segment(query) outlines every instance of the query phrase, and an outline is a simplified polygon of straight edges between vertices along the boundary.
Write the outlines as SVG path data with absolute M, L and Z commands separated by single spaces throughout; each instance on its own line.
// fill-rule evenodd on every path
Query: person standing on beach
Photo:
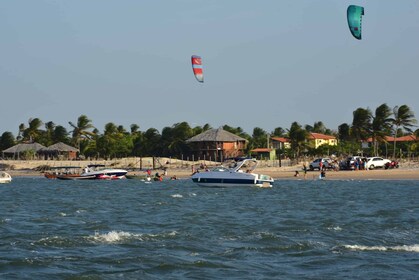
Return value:
M 305 179 L 306 179 L 307 171 L 307 167 L 305 163 L 303 164 L 304 178 Z

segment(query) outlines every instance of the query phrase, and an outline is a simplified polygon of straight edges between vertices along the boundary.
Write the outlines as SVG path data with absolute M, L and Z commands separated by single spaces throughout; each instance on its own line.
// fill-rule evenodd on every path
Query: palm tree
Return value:
M 344 123 L 339 126 L 338 127 L 338 137 L 339 141 L 349 141 L 350 139 L 350 126 L 346 123 Z
M 52 144 L 53 144 L 53 134 L 56 126 L 53 121 L 48 121 L 50 122 L 45 123 L 45 130 L 46 128 L 45 134 L 45 138 L 44 140 L 46 145 L 48 146 Z
M 306 147 L 307 130 L 303 129 L 301 125 L 294 121 L 291 125 L 290 129 L 288 131 L 288 136 L 290 140 L 291 145 L 291 149 L 295 151 L 296 153 L 296 157 L 298 158 L 302 149 Z
M 412 132 L 412 128 L 417 122 L 414 115 L 413 110 L 412 112 L 408 105 L 404 105 L 400 106 L 395 106 L 393 109 L 393 114 L 394 118 L 390 119 L 394 127 L 394 141 L 393 154 L 393 158 L 395 158 L 396 150 L 396 143 L 397 131 L 401 128 L 408 132 Z
M 193 131 L 197 128 L 191 128 L 187 122 L 175 123 L 172 127 L 167 127 L 163 128 L 161 135 L 161 141 L 162 155 L 180 156 L 183 154 L 188 154 L 189 150 L 188 146 L 185 141 L 193 136 L 195 132 Z
M 76 125 L 71 122 L 69 122 L 70 126 L 73 128 L 72 133 L 72 138 L 73 142 L 79 149 L 81 152 L 80 146 L 80 142 L 84 140 L 88 140 L 93 138 L 92 137 L 96 134 L 88 130 L 95 128 L 92 124 L 90 119 L 85 115 L 82 115 L 78 117 L 77 125 Z
M 19 130 L 17 138 L 18 142 L 19 141 L 23 139 L 23 134 L 26 128 L 25 124 L 23 123 L 22 122 L 19 126 Z
M 270 148 L 268 143 L 269 141 L 269 134 L 267 134 L 267 132 L 261 128 L 257 127 L 256 126 L 253 130 L 252 138 L 250 143 L 249 144 L 249 145 L 251 149 L 255 148 L 259 148 L 264 147 Z
M 274 137 L 283 137 L 285 134 L 286 132 L 282 127 L 278 127 L 276 128 L 271 132 L 271 136 Z
M 66 128 L 60 125 L 57 125 L 54 129 L 52 136 L 52 141 L 56 143 L 57 142 L 62 142 L 68 144 L 69 144 L 68 133 Z
M 373 146 L 374 150 L 374 155 L 376 156 L 378 155 L 377 142 L 386 142 L 385 136 L 388 135 L 389 131 L 391 131 L 391 119 L 390 117 L 392 113 L 390 107 L 385 103 L 377 107 L 375 112 L 375 116 L 372 116 L 371 130 Z
M 131 124 L 130 129 L 132 135 L 134 135 L 138 133 L 140 128 L 140 126 L 136 124 Z
M 371 129 L 371 121 L 372 115 L 370 109 L 358 108 L 353 112 L 353 120 L 351 130 L 354 137 L 357 141 L 363 140 L 367 139 Z
M 236 135 L 246 139 L 249 140 L 251 140 L 251 136 L 249 135 L 240 127 L 235 128 L 228 125 L 226 125 L 222 126 L 223 129 Z
M 29 140 L 30 142 L 37 141 L 37 140 L 41 133 L 40 127 L 41 127 L 43 123 L 42 122 L 39 118 L 35 118 L 33 119 L 29 119 L 28 123 L 29 125 L 30 126 L 23 131 L 23 136 L 24 140 Z
M 15 145 L 15 140 L 13 134 L 10 132 L 5 131 L 0 137 L 0 150 L 4 150 Z
M 319 122 L 315 122 L 313 126 L 313 130 L 312 132 L 325 134 L 327 129 L 326 128 L 322 121 L 317 121 Z

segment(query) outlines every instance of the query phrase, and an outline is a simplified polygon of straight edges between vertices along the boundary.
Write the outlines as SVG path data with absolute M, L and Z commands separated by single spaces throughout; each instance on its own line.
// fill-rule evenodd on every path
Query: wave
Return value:
M 10 218 L 6 218 L 4 219 L 0 219 L 0 224 L 6 223 L 11 221 L 11 219 Z
M 133 233 L 121 231 L 111 231 L 107 233 L 101 234 L 97 232 L 92 236 L 88 236 L 87 239 L 93 242 L 98 243 L 122 243 L 134 241 L 146 241 L 162 239 L 175 237 L 178 233 L 174 231 L 166 233 L 154 234 L 149 234 Z
M 60 236 L 48 236 L 50 237 L 45 237 L 33 242 L 31 242 L 31 245 L 36 246 L 57 247 L 64 248 L 68 248 L 76 246 L 78 246 L 80 241 L 73 239 Z
M 413 244 L 415 245 L 410 245 L 390 246 L 372 246 L 352 245 L 344 245 L 342 246 L 346 249 L 357 251 L 393 251 L 414 252 L 419 252 L 419 244 Z
M 171 197 L 176 198 L 183 198 L 183 195 L 179 194 L 174 194 L 172 195 L 171 196 Z

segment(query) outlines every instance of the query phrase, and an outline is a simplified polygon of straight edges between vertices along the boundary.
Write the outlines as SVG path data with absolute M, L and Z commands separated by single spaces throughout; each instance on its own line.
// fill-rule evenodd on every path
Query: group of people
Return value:
M 164 176 L 167 176 L 167 169 L 164 169 L 164 173 L 163 174 L 159 174 L 159 172 L 156 172 L 153 178 L 154 181 L 163 181 Z M 151 178 L 151 170 L 149 169 L 147 169 L 147 176 Z M 177 180 L 177 176 L 176 175 L 172 175 L 174 176 L 170 177 L 170 180 Z
M 198 173 L 201 171 L 199 171 L 200 169 L 206 171 L 204 172 L 208 172 L 209 170 L 206 164 L 202 163 L 201 163 L 198 169 L 197 167 L 196 169 L 195 165 L 192 165 L 192 175 L 196 174 L 194 173 Z
M 353 169 L 356 170 L 368 170 L 367 166 L 367 162 L 366 158 L 356 158 L 353 163 Z M 347 164 L 347 166 L 351 166 L 350 160 Z
M 320 174 L 319 178 L 324 179 L 326 176 L 326 172 L 325 168 L 322 168 L 321 166 L 320 170 Z M 306 179 L 308 169 L 305 163 L 303 165 L 304 179 Z M 295 177 L 299 177 L 299 175 L 300 175 L 298 170 L 296 170 L 294 176 Z

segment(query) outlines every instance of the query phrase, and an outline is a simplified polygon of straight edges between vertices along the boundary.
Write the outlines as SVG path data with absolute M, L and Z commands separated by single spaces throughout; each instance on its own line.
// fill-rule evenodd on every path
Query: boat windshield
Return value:
M 217 172 L 228 172 L 229 170 L 230 169 L 223 167 L 225 166 L 218 166 L 214 168 L 213 167 L 212 171 Z
M 249 173 L 253 171 L 257 166 L 257 161 L 254 159 L 249 159 L 245 158 L 247 159 L 241 159 L 235 160 L 237 159 L 231 159 L 224 162 L 222 167 L 225 169 L 228 169 L 223 166 L 227 166 L 229 170 L 234 170 L 234 172 L 245 172 Z

